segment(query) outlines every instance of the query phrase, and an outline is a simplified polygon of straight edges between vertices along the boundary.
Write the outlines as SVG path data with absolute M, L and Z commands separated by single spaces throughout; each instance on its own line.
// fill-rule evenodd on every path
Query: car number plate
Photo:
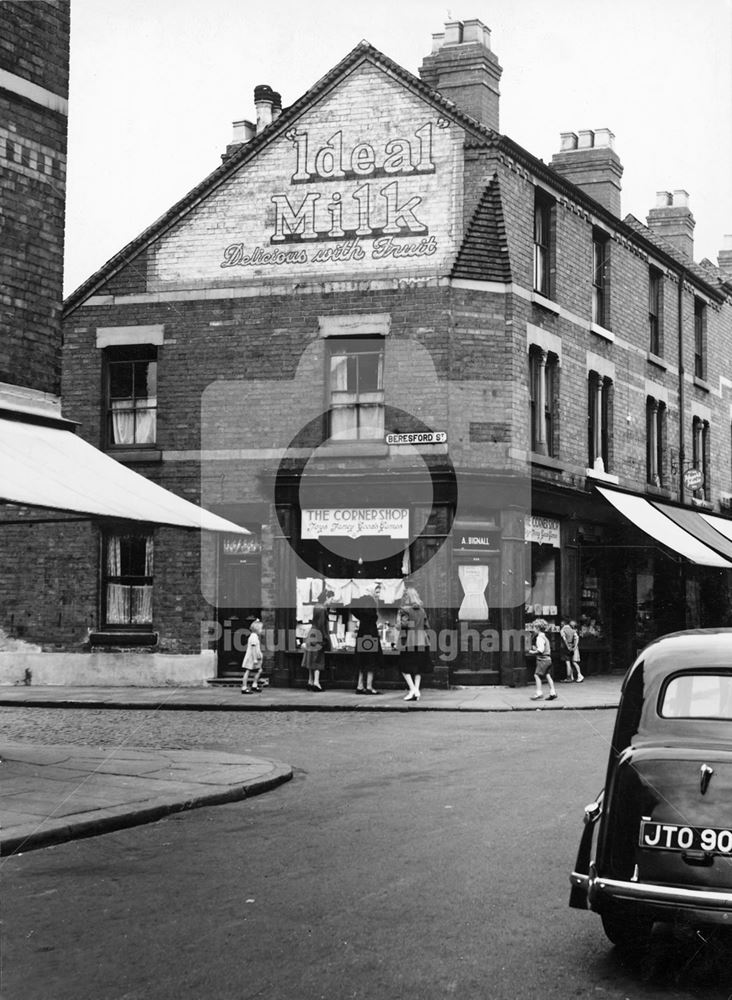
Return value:
M 722 855 L 732 855 L 732 830 L 728 829 L 695 827 L 655 822 L 643 820 L 640 826 L 639 845 L 644 848 L 678 851 L 693 850 Z

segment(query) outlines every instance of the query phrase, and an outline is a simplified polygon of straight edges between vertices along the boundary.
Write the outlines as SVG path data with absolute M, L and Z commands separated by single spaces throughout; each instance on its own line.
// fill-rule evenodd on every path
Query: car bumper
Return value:
M 605 902 L 615 901 L 622 902 L 634 902 L 648 906 L 649 908 L 691 910 L 723 916 L 728 912 L 732 921 L 732 892 L 712 890 L 691 889 L 632 881 L 626 881 L 581 874 L 573 871 L 569 879 L 573 889 L 585 896 L 590 910 L 601 910 Z

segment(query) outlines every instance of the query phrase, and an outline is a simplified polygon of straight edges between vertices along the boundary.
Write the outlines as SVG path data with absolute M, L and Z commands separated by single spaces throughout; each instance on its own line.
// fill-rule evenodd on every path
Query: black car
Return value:
M 625 677 L 612 740 L 604 789 L 595 801 L 585 808 L 584 829 L 571 883 L 570 906 L 598 912 L 608 938 L 619 947 L 637 947 L 646 940 L 655 921 L 732 925 L 732 629 L 683 631 L 658 638 L 641 652 Z

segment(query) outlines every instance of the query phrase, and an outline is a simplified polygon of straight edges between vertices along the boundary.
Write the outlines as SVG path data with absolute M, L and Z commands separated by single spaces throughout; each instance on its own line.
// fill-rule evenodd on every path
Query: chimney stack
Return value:
M 693 232 L 695 225 L 695 220 L 688 206 L 689 193 L 682 189 L 677 189 L 672 192 L 665 191 L 657 192 L 656 206 L 650 210 L 647 219 L 647 226 L 657 235 L 665 240 L 686 257 L 693 261 Z
M 419 72 L 424 83 L 455 103 L 459 109 L 493 130 L 499 130 L 499 85 L 502 69 L 490 48 L 490 30 L 478 19 L 462 21 L 453 21 L 446 23 L 444 32 L 433 35 L 432 53 L 425 57 Z
M 233 122 L 233 133 L 231 142 L 227 146 L 225 152 L 222 156 L 222 161 L 226 161 L 243 145 L 250 141 L 256 133 L 256 126 L 251 121 L 245 120 Z
M 726 282 L 732 282 L 732 234 L 728 234 L 723 237 L 723 246 L 718 255 L 718 266 Z
M 607 128 L 593 130 L 582 130 L 577 133 L 565 132 L 560 134 L 560 151 L 552 156 L 550 165 L 554 170 L 583 191 L 619 218 L 621 213 L 621 181 L 623 169 L 620 159 L 614 149 L 614 134 Z

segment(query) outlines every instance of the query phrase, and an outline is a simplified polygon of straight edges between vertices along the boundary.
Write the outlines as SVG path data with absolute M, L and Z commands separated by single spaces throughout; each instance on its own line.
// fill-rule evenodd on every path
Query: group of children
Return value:
M 535 622 L 536 636 L 530 653 L 536 657 L 534 677 L 536 688 L 535 694 L 531 696 L 532 700 L 543 699 L 543 681 L 546 680 L 549 692 L 546 700 L 555 700 L 557 696 L 551 672 L 552 661 L 550 643 L 547 635 L 548 623 L 541 618 Z M 584 680 L 580 664 L 579 635 L 576 622 L 562 617 L 560 631 L 560 653 L 566 672 L 564 683 L 576 682 L 581 684 Z

